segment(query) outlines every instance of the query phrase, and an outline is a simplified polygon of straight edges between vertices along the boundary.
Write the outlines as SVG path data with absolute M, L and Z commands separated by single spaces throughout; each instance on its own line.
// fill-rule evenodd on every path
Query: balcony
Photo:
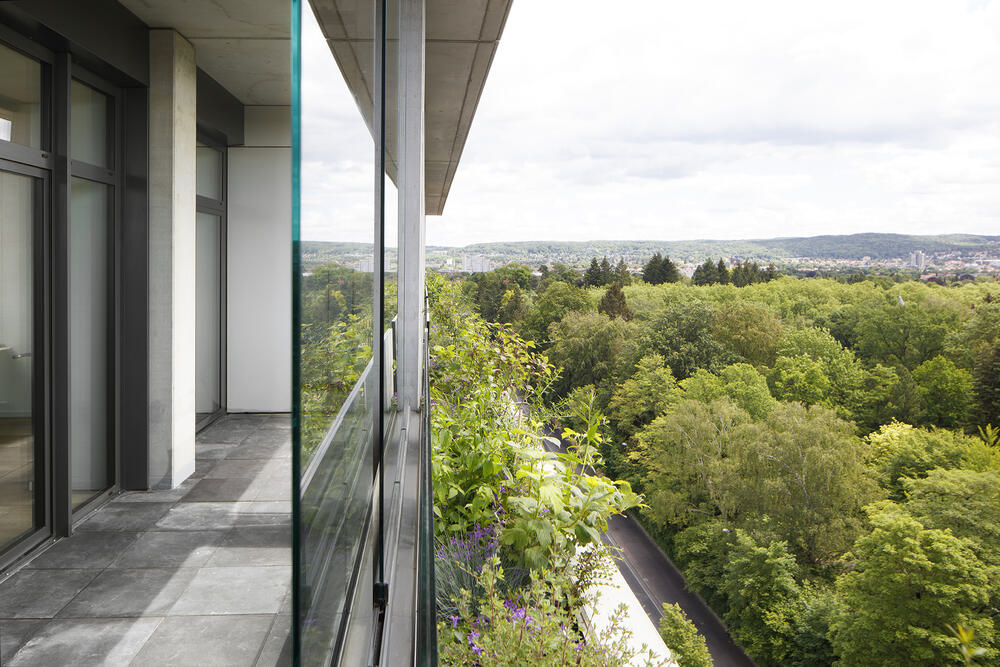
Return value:
M 198 435 L 196 473 L 175 490 L 123 493 L 80 523 L 71 537 L 53 542 L 0 584 L 0 662 L 4 665 L 173 665 L 200 664 L 244 666 L 288 664 L 290 655 L 291 507 L 291 446 L 289 417 L 277 415 L 233 415 L 223 418 Z

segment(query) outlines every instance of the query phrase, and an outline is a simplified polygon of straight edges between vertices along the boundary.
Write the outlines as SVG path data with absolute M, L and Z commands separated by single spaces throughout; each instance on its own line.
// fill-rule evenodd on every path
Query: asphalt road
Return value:
M 619 567 L 628 584 L 651 619 L 658 625 L 663 603 L 678 603 L 703 636 L 716 667 L 752 667 L 756 665 L 733 640 L 722 622 L 698 595 L 686 589 L 684 578 L 678 569 L 648 535 L 638 522 L 630 516 L 620 515 L 609 519 L 609 528 L 604 538 L 607 543 L 621 549 L 622 555 Z

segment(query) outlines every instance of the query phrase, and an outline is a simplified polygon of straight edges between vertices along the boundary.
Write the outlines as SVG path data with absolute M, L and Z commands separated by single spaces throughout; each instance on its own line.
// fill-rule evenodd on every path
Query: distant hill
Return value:
M 640 264 L 657 251 L 681 261 L 700 262 L 707 258 L 730 257 L 783 264 L 794 258 L 805 258 L 858 260 L 867 256 L 875 260 L 905 257 L 911 252 L 921 250 L 928 254 L 944 252 L 973 252 L 979 250 L 994 250 L 1000 253 L 1000 236 L 985 236 L 961 234 L 926 236 L 880 233 L 864 233 L 848 235 L 827 235 L 814 237 L 732 240 L 638 241 L 592 241 L 576 242 L 540 241 L 481 243 L 458 247 L 427 246 L 427 254 L 429 266 L 441 266 L 449 258 L 460 262 L 462 255 L 483 255 L 498 264 L 518 262 L 534 265 L 559 262 L 574 266 L 584 266 L 593 257 L 607 256 L 616 261 L 621 257 L 633 265 Z M 320 242 L 303 242 L 303 256 L 306 266 L 331 262 L 355 263 L 371 252 L 371 244 Z

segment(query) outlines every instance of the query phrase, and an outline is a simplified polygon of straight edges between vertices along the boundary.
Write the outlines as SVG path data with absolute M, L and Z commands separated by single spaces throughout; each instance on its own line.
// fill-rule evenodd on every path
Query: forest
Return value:
M 594 259 L 585 273 L 560 265 L 533 270 L 517 264 L 458 280 L 462 297 L 487 321 L 506 326 L 542 353 L 556 367 L 545 398 L 568 428 L 585 429 L 573 416 L 589 405 L 606 417 L 602 473 L 642 494 L 642 504 L 631 510 L 681 569 L 688 584 L 712 606 L 741 645 L 761 665 L 901 665 L 996 664 L 1000 661 L 1000 328 L 1000 285 L 990 278 L 943 285 L 872 277 L 849 281 L 781 276 L 771 267 L 705 262 L 693 280 L 678 275 L 671 259 L 658 254 L 646 261 L 644 276 L 631 276 L 623 263 Z

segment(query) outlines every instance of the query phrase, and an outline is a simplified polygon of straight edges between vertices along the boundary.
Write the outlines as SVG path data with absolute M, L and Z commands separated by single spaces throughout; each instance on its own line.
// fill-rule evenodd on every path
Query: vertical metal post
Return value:
M 69 387 L 70 383 L 69 352 L 69 312 L 68 285 L 70 190 L 70 110 L 71 58 L 68 53 L 57 53 L 53 65 L 53 92 L 52 103 L 53 125 L 52 145 L 54 161 L 52 183 L 52 305 L 52 458 L 52 511 L 53 531 L 55 536 L 66 536 L 70 535 L 72 507 L 69 414 Z
M 399 68 L 399 115 L 400 127 L 398 145 L 399 222 L 398 227 L 399 276 L 398 303 L 400 337 L 398 369 L 399 377 L 399 402 L 402 409 L 418 409 L 421 392 L 420 378 L 424 321 L 425 258 L 424 90 L 425 84 L 425 0 L 400 0 Z

